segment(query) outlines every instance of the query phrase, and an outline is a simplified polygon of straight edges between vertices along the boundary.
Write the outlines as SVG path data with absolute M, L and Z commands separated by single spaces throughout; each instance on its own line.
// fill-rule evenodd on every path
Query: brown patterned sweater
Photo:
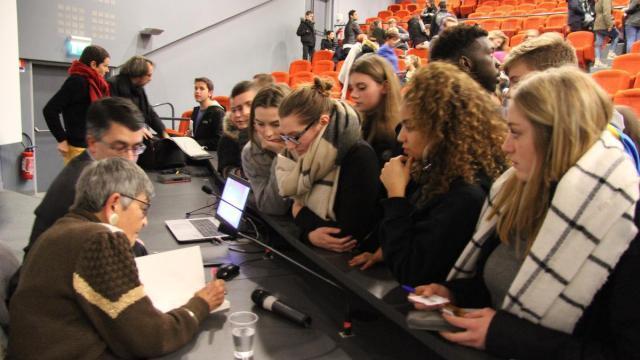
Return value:
M 153 307 L 138 278 L 138 272 L 130 248 L 130 244 L 124 233 L 113 231 L 91 214 L 84 212 L 72 211 L 47 230 L 33 248 L 24 264 L 20 283 L 10 305 L 10 319 L 9 356 L 13 359 L 63 359 L 142 358 L 153 357 L 174 351 L 190 340 L 198 330 L 199 324 L 208 314 L 208 305 L 203 299 L 194 296 L 183 306 L 164 314 Z

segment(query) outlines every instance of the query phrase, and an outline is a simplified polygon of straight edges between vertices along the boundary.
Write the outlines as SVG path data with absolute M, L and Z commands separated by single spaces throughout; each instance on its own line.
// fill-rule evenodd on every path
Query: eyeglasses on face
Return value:
M 118 141 L 112 143 L 108 143 L 101 140 L 99 142 L 103 143 L 112 150 L 120 154 L 128 153 L 126 152 L 131 151 L 136 155 L 140 155 L 146 150 L 146 146 L 142 143 L 136 144 L 130 147 L 125 143 Z
M 307 125 L 302 131 L 294 135 L 290 135 L 280 134 L 280 138 L 284 141 L 286 142 L 290 142 L 296 145 L 300 145 L 300 139 L 316 122 L 317 121 L 313 121 Z
M 144 215 L 147 216 L 148 211 L 151 206 L 151 204 L 150 202 L 146 202 L 136 198 L 135 197 L 124 194 L 121 194 L 121 196 L 138 202 L 144 205 L 144 206 L 141 207 L 141 209 Z

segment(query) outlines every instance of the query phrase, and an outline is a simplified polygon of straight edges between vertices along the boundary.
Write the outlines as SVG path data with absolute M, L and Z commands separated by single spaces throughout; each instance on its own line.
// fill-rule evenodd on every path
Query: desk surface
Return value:
M 259 317 L 253 354 L 255 359 L 398 359 L 436 359 L 440 358 L 402 330 L 396 323 L 376 314 L 376 310 L 365 302 L 361 304 L 358 296 L 335 288 L 302 271 L 286 261 L 277 257 L 273 259 L 247 262 L 240 266 L 240 275 L 227 283 L 227 297 L 231 303 L 231 310 L 211 315 L 202 325 L 202 330 L 195 339 L 177 352 L 167 355 L 162 359 L 205 359 L 232 358 L 233 345 L 230 327 L 225 318 L 233 311 L 254 311 Z M 160 184 L 154 181 L 156 195 L 152 200 L 147 227 L 141 232 L 141 236 L 150 252 L 166 251 L 195 244 L 179 245 L 165 227 L 164 220 L 183 218 L 187 212 L 212 202 L 212 198 L 199 190 L 209 180 L 194 177 L 190 183 L 170 184 Z M 251 292 L 259 286 L 284 299 L 286 303 L 311 315 L 313 321 L 310 328 L 305 329 L 255 306 L 250 299 Z M 347 302 L 364 314 L 363 318 L 354 320 L 354 337 L 342 338 L 338 333 L 346 312 Z M 229 252 L 229 261 L 238 264 L 261 257 L 263 255 Z M 296 251 L 288 251 L 287 255 L 316 267 Z M 233 245 L 244 250 L 255 251 L 259 249 L 254 245 Z M 152 180 L 157 176 L 150 173 Z

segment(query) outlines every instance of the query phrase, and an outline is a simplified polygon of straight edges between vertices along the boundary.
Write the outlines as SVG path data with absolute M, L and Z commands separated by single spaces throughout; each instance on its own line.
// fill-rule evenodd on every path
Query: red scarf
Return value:
M 84 77 L 88 81 L 89 85 L 89 91 L 90 101 L 93 102 L 103 97 L 110 96 L 109 86 L 103 77 L 98 74 L 94 69 L 75 59 L 68 70 L 69 75 L 78 75 Z

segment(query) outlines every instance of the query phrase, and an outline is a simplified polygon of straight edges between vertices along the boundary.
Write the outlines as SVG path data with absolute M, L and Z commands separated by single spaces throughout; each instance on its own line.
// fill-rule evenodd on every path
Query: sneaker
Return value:
M 599 59 L 596 59 L 594 63 L 593 62 L 593 67 L 602 68 L 607 66 Z
M 617 55 L 616 56 L 615 52 L 611 51 L 613 52 L 610 52 L 607 58 L 607 60 L 611 61 L 614 60 Z

